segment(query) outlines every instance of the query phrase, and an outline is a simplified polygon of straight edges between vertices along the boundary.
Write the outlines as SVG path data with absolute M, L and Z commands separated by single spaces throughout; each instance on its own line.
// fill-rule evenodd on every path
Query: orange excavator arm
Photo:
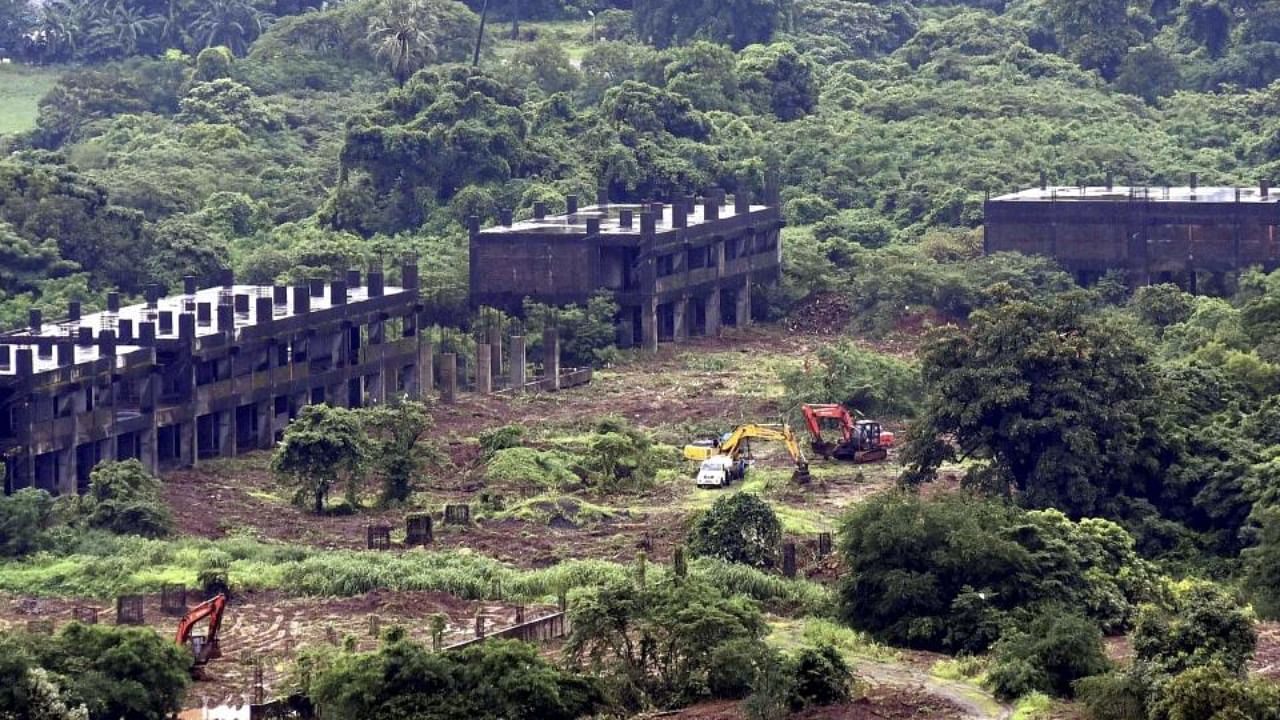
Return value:
M 842 435 L 841 441 L 847 443 L 852 439 L 854 432 L 854 421 L 852 415 L 844 406 L 837 404 L 807 404 L 802 406 L 802 412 L 811 435 L 815 442 L 822 442 L 822 433 L 820 419 L 834 419 L 839 421 Z
M 202 662 L 217 655 L 209 655 L 202 651 L 202 647 L 216 653 L 218 636 L 227 604 L 226 594 L 220 594 L 191 609 L 180 621 L 175 638 L 176 643 L 184 647 L 191 646 L 194 628 L 203 620 L 208 620 L 208 630 L 199 647 L 193 647 L 198 662 Z

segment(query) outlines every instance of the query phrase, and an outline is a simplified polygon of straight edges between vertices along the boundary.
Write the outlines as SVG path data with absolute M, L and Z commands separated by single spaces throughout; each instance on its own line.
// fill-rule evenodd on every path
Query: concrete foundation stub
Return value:
M 513 392 L 522 392 L 526 381 L 526 371 L 527 361 L 525 336 L 512 336 L 510 340 L 510 381 Z
M 476 364 L 475 387 L 477 393 L 485 395 L 492 393 L 492 380 L 491 365 L 492 357 L 490 344 L 477 344 L 476 353 Z
M 711 337 L 715 337 L 719 335 L 721 324 L 721 293 L 719 289 L 714 289 L 707 298 L 705 304 L 705 334 Z
M 488 336 L 488 343 L 491 348 L 491 372 L 493 377 L 501 378 L 504 372 L 503 361 L 503 347 L 502 330 L 500 326 L 495 325 L 489 329 Z
M 657 352 L 659 343 L 659 331 L 656 298 L 645 301 L 641 309 L 641 324 L 643 348 L 652 352 Z
M 560 352 L 559 335 L 557 330 L 551 329 L 544 331 L 543 339 L 543 355 L 544 369 L 543 390 L 550 392 L 558 392 L 560 385 Z
M 442 403 L 455 403 L 457 396 L 457 355 L 452 353 L 445 353 L 440 356 L 441 368 L 441 384 L 440 393 Z

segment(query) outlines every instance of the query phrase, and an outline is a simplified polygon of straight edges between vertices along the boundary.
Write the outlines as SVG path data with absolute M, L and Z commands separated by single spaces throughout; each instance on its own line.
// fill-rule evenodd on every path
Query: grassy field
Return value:
M 37 103 L 53 86 L 62 72 L 62 68 L 36 67 L 10 64 L 0 66 L 0 136 L 25 131 L 34 127 L 37 115 Z

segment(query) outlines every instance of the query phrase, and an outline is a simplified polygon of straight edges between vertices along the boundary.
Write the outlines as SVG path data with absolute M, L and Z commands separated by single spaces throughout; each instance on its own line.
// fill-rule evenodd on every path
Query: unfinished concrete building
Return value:
M 1082 284 L 1090 284 L 1110 270 L 1124 271 L 1132 285 L 1174 282 L 1193 292 L 1200 290 L 1225 292 L 1238 272 L 1257 265 L 1268 272 L 1280 266 L 1280 197 L 1264 182 L 1258 188 L 1198 187 L 1193 176 L 1191 184 L 1184 187 L 1054 187 L 1046 185 L 990 199 L 985 206 L 985 252 L 1011 251 L 1052 256 Z
M 197 289 L 193 278 L 187 278 L 183 295 L 161 298 L 156 287 L 148 290 L 146 303 L 121 308 L 118 295 L 109 295 L 106 311 L 81 317 L 79 303 L 71 303 L 67 318 L 49 323 L 33 310 L 26 330 L 0 335 L 0 456 L 4 457 L 6 493 L 29 486 L 65 494 L 86 489 L 92 468 L 101 461 L 137 458 L 154 471 L 196 464 L 202 459 L 272 446 L 289 420 L 310 402 L 354 406 L 386 401 L 391 395 L 417 397 L 432 385 L 432 350 L 418 330 L 421 321 L 416 263 L 406 262 L 401 269 L 402 287 L 387 287 L 380 269 L 369 272 L 364 285 L 357 270 L 334 282 L 315 280 L 297 287 L 236 285 L 228 272 L 221 287 Z
M 549 216 L 544 202 L 535 204 L 531 219 L 514 223 L 510 210 L 501 212 L 499 226 L 482 230 L 474 217 L 470 229 L 470 297 L 473 307 L 490 306 L 518 314 L 526 298 L 553 305 L 585 304 L 594 293 L 610 291 L 620 308 L 617 324 L 619 345 L 657 348 L 659 341 L 678 341 L 692 335 L 715 335 L 721 326 L 747 324 L 751 318 L 752 284 L 777 282 L 781 268 L 780 230 L 783 225 L 774 190 L 766 191 L 764 204 L 753 204 L 748 193 L 739 193 L 728 203 L 724 192 L 713 188 L 701 201 L 687 195 L 669 203 L 613 204 L 602 194 L 595 205 L 579 208 L 577 197 L 567 197 L 567 214 Z

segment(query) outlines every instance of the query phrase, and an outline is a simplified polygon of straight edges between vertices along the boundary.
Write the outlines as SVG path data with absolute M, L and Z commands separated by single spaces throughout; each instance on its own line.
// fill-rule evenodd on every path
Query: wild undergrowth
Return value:
M 188 539 L 169 541 L 91 535 L 59 552 L 40 552 L 20 561 L 0 564 L 0 592 L 20 595 L 110 598 L 123 593 L 157 592 L 168 582 L 195 586 L 198 573 L 210 569 L 225 570 L 234 590 L 280 590 L 299 596 L 355 596 L 375 590 L 444 592 L 464 599 L 550 601 L 573 589 L 633 577 L 635 568 L 623 564 L 591 559 L 569 560 L 545 569 L 521 569 L 467 550 L 427 551 L 418 549 L 391 553 L 320 549 L 262 542 L 240 536 L 222 540 Z M 746 567 L 704 559 L 689 563 L 689 572 L 731 592 L 746 595 L 775 610 L 814 613 L 830 613 L 831 592 L 814 582 L 790 580 Z M 659 579 L 669 571 L 665 565 L 648 563 L 647 576 Z

